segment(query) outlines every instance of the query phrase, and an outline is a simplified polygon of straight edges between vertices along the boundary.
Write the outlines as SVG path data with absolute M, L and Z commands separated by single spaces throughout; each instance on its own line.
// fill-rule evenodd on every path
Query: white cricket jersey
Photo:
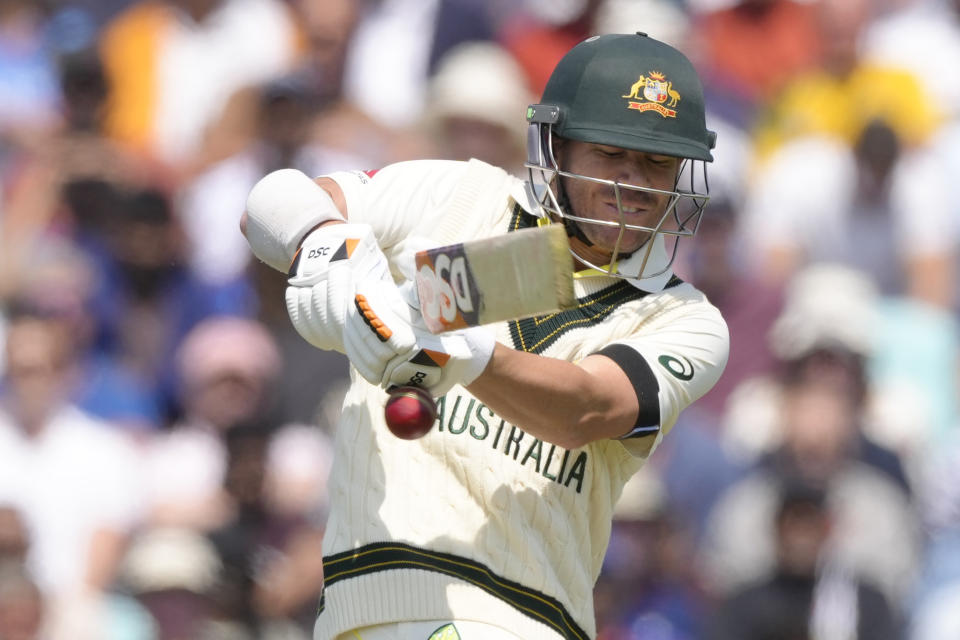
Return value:
M 596 635 L 592 592 L 609 540 L 613 510 L 622 488 L 673 425 L 680 411 L 713 387 L 726 362 L 729 335 L 720 314 L 695 287 L 667 275 L 651 293 L 639 287 L 650 284 L 603 277 L 575 280 L 579 308 L 552 315 L 496 325 L 498 341 L 514 348 L 574 362 L 602 350 L 625 367 L 641 398 L 638 428 L 630 438 L 598 441 L 571 451 L 530 436 L 521 425 L 510 424 L 458 385 L 439 401 L 439 417 L 432 431 L 417 441 L 394 438 L 382 420 L 386 393 L 354 373 L 336 435 L 336 456 L 329 481 L 331 510 L 324 542 L 325 585 L 314 638 L 328 639 L 353 628 L 400 620 L 464 619 L 495 623 L 524 638 L 585 639 Z M 524 183 L 502 171 L 480 162 L 414 161 L 389 166 L 377 172 L 331 175 L 344 190 L 350 221 L 371 224 L 392 264 L 404 260 L 404 252 L 422 245 L 424 237 L 437 245 L 494 235 L 535 224 L 535 218 L 523 209 Z

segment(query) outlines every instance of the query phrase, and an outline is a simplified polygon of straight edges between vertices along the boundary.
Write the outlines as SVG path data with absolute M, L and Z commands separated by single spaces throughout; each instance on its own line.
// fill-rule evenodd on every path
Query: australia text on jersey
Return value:
M 526 465 L 544 477 L 566 487 L 575 489 L 577 493 L 581 492 L 589 455 L 585 451 L 573 452 L 530 436 L 522 430 L 500 418 L 484 404 L 468 396 L 449 394 L 440 398 L 438 404 L 438 431 L 457 435 L 468 435 L 479 441 L 489 441 L 491 447 L 521 464 Z

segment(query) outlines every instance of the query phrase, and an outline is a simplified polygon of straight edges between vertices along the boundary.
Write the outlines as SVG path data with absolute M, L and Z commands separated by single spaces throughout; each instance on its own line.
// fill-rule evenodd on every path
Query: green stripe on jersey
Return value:
M 626 302 L 643 298 L 649 294 L 621 279 L 614 284 L 592 295 L 578 299 L 576 307 L 562 312 L 518 320 L 510 321 L 509 325 L 513 346 L 517 350 L 540 354 L 547 349 L 567 331 L 581 327 L 600 323 L 614 310 L 620 305 Z M 513 211 L 510 226 L 511 231 L 532 227 L 536 225 L 536 218 L 523 210 L 520 206 L 516 205 Z M 665 289 L 679 285 L 684 281 L 674 275 L 666 285 Z
M 589 636 L 576 623 L 562 604 L 554 598 L 493 573 L 486 565 L 458 555 L 432 551 L 401 543 L 374 543 L 352 550 L 324 557 L 324 589 L 344 580 L 381 571 L 404 569 L 415 569 L 432 571 L 460 579 L 502 600 L 524 615 L 551 628 L 568 640 L 588 640 Z M 325 610 L 325 595 L 321 595 L 318 614 Z

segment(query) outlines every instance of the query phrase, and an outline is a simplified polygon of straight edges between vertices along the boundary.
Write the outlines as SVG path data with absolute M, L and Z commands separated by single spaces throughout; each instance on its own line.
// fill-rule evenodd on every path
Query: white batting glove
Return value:
M 417 342 L 413 327 L 418 312 L 410 305 L 411 299 L 392 281 L 368 280 L 357 283 L 343 332 L 345 353 L 360 375 L 373 384 L 380 384 L 388 364 L 402 354 L 408 353 Z
M 421 325 L 412 328 L 417 340 L 415 344 L 407 353 L 402 354 L 390 361 L 385 369 L 381 385 L 385 390 L 394 385 L 401 386 L 410 385 L 424 387 L 435 397 L 443 396 L 457 384 L 467 386 L 482 374 L 492 356 L 496 342 L 492 331 L 484 327 L 476 327 L 438 335 L 432 334 Z
M 344 223 L 327 225 L 310 233 L 302 243 L 290 267 L 288 285 L 285 295 L 288 314 L 296 330 L 307 342 L 321 349 L 345 352 L 344 329 L 354 303 L 354 295 L 357 283 L 369 280 L 376 282 L 386 281 L 393 285 L 387 260 L 377 242 L 369 225 Z

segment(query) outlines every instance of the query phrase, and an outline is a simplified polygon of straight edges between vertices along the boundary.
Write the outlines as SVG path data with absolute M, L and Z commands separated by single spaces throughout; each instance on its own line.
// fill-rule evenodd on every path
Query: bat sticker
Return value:
M 416 283 L 424 319 L 429 329 L 434 333 L 467 327 L 476 325 L 483 306 L 483 298 L 477 288 L 463 244 L 455 244 L 419 252 L 416 256 Z

